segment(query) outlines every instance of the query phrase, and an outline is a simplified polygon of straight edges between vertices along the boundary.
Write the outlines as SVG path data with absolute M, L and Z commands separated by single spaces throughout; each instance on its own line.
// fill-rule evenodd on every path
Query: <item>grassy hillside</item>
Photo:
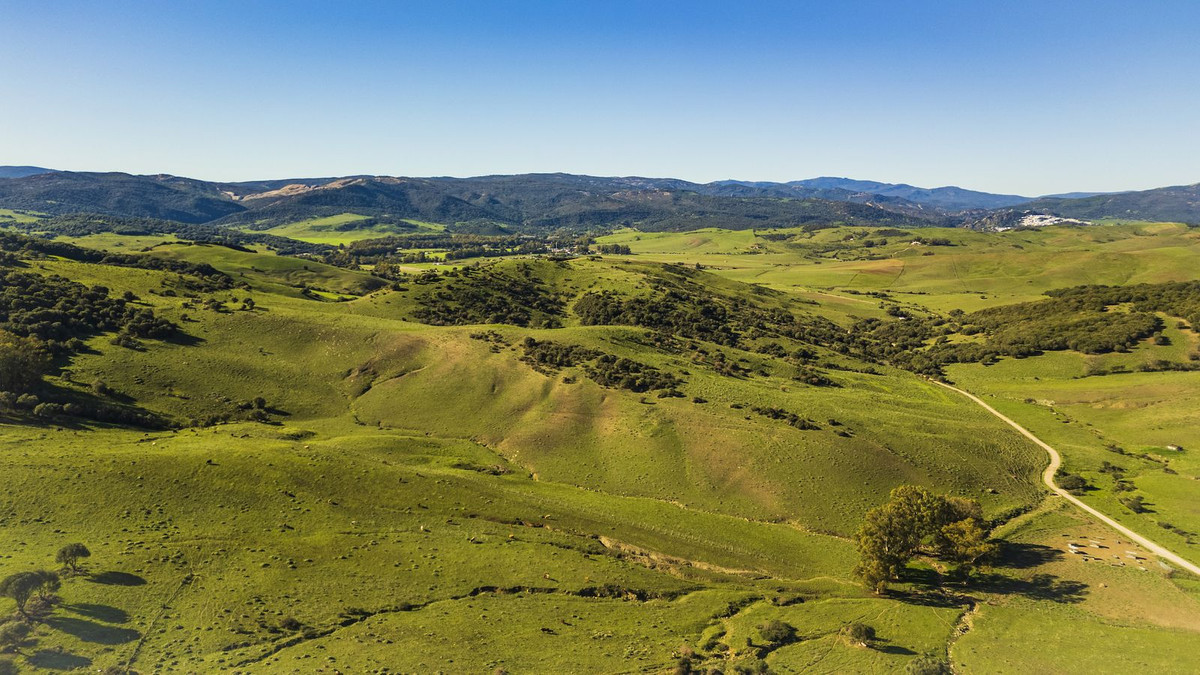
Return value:
M 12 660 L 27 670 L 126 666 L 139 672 L 443 670 L 449 672 L 672 671 L 683 660 L 695 668 L 899 672 L 926 655 L 977 672 L 1061 670 L 1078 657 L 1170 669 L 1191 664 L 1183 644 L 1200 632 L 1200 585 L 1163 570 L 1145 551 L 1136 564 L 1084 564 L 1065 543 L 1111 536 L 1093 522 L 1043 501 L 1041 451 L 970 403 L 913 374 L 838 346 L 853 316 L 888 316 L 879 297 L 860 295 L 835 272 L 822 284 L 801 283 L 834 266 L 909 260 L 899 236 L 866 248 L 841 230 L 778 241 L 743 232 L 615 235 L 634 255 L 572 260 L 515 259 L 384 280 L 359 270 L 227 247 L 89 234 L 80 244 L 157 260 L 211 266 L 226 283 L 116 258 L 107 263 L 23 254 L 6 268 L 96 286 L 179 327 L 176 335 L 121 347 L 102 329 L 58 357 L 38 390 L 42 397 L 131 406 L 168 422 L 160 430 L 10 408 L 0 426 L 0 575 L 52 566 L 57 548 L 74 540 L 89 546 L 88 574 L 69 578 Z M 980 500 L 1002 546 L 994 566 L 966 585 L 943 579 L 934 563 L 921 561 L 888 596 L 874 596 L 855 581 L 853 533 L 864 514 L 904 482 Z M 1071 247 L 1068 230 L 998 235 L 955 231 L 956 246 L 929 245 L 928 265 L 949 249 L 1003 266 L 1020 234 L 1039 250 L 1082 258 L 1108 253 L 1166 260 L 1195 242 L 1189 230 L 1128 226 Z M 1003 370 L 1058 358 L 1064 379 L 1081 354 L 1057 353 L 989 366 L 951 366 L 951 376 L 966 387 L 1007 396 L 1031 383 L 1028 375 Z M 1172 326 L 1168 343 L 1098 358 L 1131 364 L 1185 358 L 1196 337 Z M 1139 489 L 1186 501 L 1188 464 L 1171 459 L 1179 474 L 1128 469 Z M 937 286 L 935 267 L 912 280 L 905 304 L 941 311 L 961 296 Z M 1033 296 L 1060 283 L 1030 266 L 980 304 Z M 1136 452 L 1150 452 L 1124 438 L 1147 419 L 1113 411 L 1088 420 Z M 1187 424 L 1187 397 L 1174 410 L 1149 406 L 1163 442 Z M 1010 645 L 1053 627 L 1064 634 L 1059 652 L 1024 653 Z M 1148 384 L 1190 392 L 1190 373 L 1144 373 Z M 853 621 L 874 626 L 878 640 L 862 648 L 841 633 Z M 1067 447 L 1069 466 L 1088 473 L 1091 449 Z M 765 287 L 745 283 L 755 269 L 780 275 Z M 790 638 L 772 638 L 771 620 L 791 626 Z M 1072 417 L 1089 405 L 1061 403 Z

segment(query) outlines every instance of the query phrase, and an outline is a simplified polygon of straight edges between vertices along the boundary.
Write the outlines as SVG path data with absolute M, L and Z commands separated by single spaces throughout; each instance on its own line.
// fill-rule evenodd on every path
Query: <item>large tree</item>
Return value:
M 47 596 L 59 587 L 58 575 L 53 572 L 44 570 L 18 572 L 0 580 L 0 596 L 11 598 L 16 602 L 17 611 L 25 618 L 29 618 L 27 607 L 29 600 L 36 594 Z
M 65 565 L 73 574 L 80 572 L 79 561 L 82 558 L 90 557 L 91 553 L 89 549 L 82 543 L 71 543 L 62 547 L 58 552 L 56 556 L 56 562 Z
M 855 537 L 861 560 L 855 571 L 867 586 L 878 592 L 884 591 L 888 582 L 897 579 L 905 566 L 918 553 L 929 552 L 957 565 L 960 571 L 968 572 L 980 560 L 994 553 L 996 546 L 987 540 L 987 532 L 983 525 L 981 507 L 973 500 L 937 495 L 922 487 L 906 485 L 893 489 L 888 502 L 868 512 Z

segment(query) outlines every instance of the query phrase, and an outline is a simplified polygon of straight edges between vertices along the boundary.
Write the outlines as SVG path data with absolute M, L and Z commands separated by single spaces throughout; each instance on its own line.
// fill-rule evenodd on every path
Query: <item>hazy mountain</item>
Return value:
M 1200 184 L 1194 184 L 1139 191 L 1103 194 L 1075 199 L 1042 198 L 1029 203 L 1024 207 L 1048 212 L 1067 217 L 1092 220 L 1107 218 L 1180 222 L 1200 225 Z
M 139 176 L 122 173 L 48 172 L 0 181 L 0 206 L 57 214 L 88 212 L 119 216 L 148 217 L 191 223 L 205 222 L 245 209 L 220 190 L 216 184 L 167 175 Z
M 1016 195 L 988 193 L 951 186 L 932 188 L 922 188 L 904 184 L 894 184 L 834 177 L 822 177 L 790 182 L 786 185 L 814 189 L 840 189 L 902 199 L 922 206 L 950 211 L 1002 208 L 1028 202 L 1032 198 Z
M 712 226 L 740 229 L 840 223 L 899 226 L 954 225 L 977 219 L 989 211 L 1012 206 L 1076 218 L 1092 219 L 1110 217 L 1200 222 L 1197 185 L 1075 198 L 1043 198 L 1032 201 L 1020 196 L 985 193 L 953 187 L 929 188 L 827 177 L 787 183 L 727 181 L 700 184 L 672 178 L 600 177 L 557 173 L 484 176 L 468 178 L 355 176 L 336 178 L 307 178 L 218 183 L 165 175 L 49 171 L 0 180 L 0 206 L 55 214 L 94 213 L 125 217 L 149 217 L 181 222 L 249 225 L 256 228 L 349 211 L 386 219 L 407 219 L 446 223 L 494 223 L 521 229 L 588 228 L 628 224 L 647 229 L 685 229 Z
M 0 166 L 0 178 L 19 178 L 44 173 L 49 173 L 55 170 L 32 166 Z
M 528 229 L 581 228 L 629 224 L 649 229 L 685 229 L 714 226 L 739 229 L 794 226 L 812 223 L 841 223 L 910 226 L 950 224 L 938 217 L 919 216 L 849 199 L 814 199 L 789 190 L 777 195 L 758 190 L 746 195 L 713 194 L 727 191 L 678 180 L 634 177 L 609 178 L 563 174 L 536 174 L 466 178 L 406 178 L 362 176 L 332 179 L 307 179 L 214 183 L 165 175 L 141 176 L 119 173 L 56 172 L 0 181 L 0 206 L 58 214 L 87 212 L 126 217 L 153 217 L 189 223 L 211 222 L 269 227 L 279 223 L 351 211 L 383 218 L 410 219 L 446 223 L 489 221 Z

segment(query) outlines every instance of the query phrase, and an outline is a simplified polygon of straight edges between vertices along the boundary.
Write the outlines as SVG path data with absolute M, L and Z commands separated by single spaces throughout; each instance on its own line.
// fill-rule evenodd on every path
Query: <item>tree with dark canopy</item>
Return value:
M 55 561 L 69 568 L 72 574 L 76 574 L 80 572 L 79 559 L 90 557 L 91 553 L 89 549 L 82 543 L 71 543 L 64 546 L 57 552 Z

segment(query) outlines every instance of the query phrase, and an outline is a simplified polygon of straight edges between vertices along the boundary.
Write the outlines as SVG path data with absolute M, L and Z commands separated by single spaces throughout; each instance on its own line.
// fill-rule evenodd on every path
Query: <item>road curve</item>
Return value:
M 1168 561 L 1200 577 L 1200 567 L 1166 548 L 1138 534 L 1057 486 L 1054 481 L 1054 477 L 1061 464 L 1061 456 L 1054 448 L 1008 417 L 999 412 L 978 397 L 966 391 L 939 381 L 931 380 L 936 384 L 965 396 L 1007 424 L 1045 450 L 1050 455 L 1050 462 L 1042 476 L 1044 482 L 1050 490 L 1147 549 L 1159 557 Z

